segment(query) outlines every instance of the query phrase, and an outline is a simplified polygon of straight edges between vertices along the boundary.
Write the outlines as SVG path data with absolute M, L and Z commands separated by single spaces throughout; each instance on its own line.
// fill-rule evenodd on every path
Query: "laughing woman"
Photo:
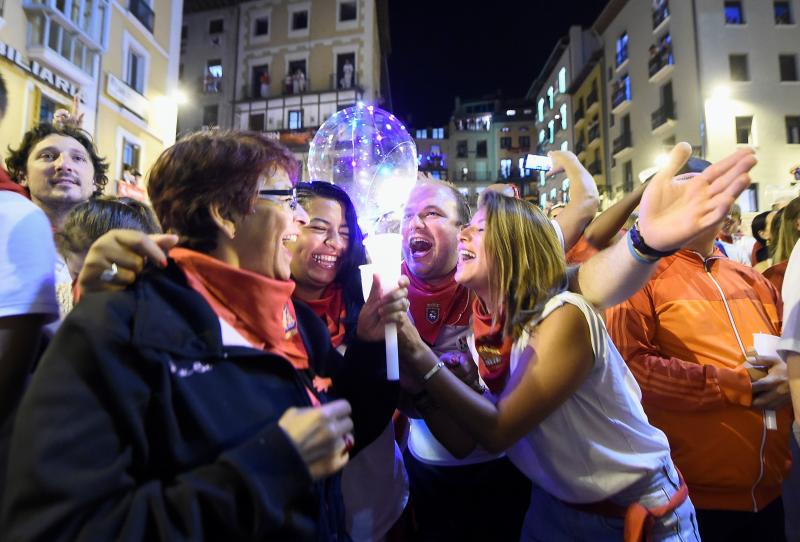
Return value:
M 621 540 L 626 527 L 642 529 L 651 515 L 653 540 L 696 540 L 693 507 L 671 459 L 666 435 L 649 424 L 640 403 L 641 395 L 638 385 L 608 336 L 602 320 L 590 304 L 579 295 L 565 291 L 566 273 L 563 252 L 546 218 L 533 204 L 488 192 L 468 227 L 461 232 L 456 280 L 478 293 L 472 321 L 481 373 L 491 392 L 482 398 L 442 368 L 443 364 L 430 354 L 408 325 L 402 326 L 404 340 L 412 344 L 407 361 L 423 379 L 431 400 L 442 407 L 459 426 L 487 450 L 506 451 L 512 462 L 534 482 L 530 506 L 523 527 L 522 540 Z
M 298 201 L 308 216 L 307 222 L 302 226 L 296 242 L 289 245 L 293 253 L 291 272 L 296 286 L 293 298 L 303 301 L 326 323 L 334 347 L 343 352 L 356 339 L 356 326 L 363 302 L 359 265 L 366 263 L 366 255 L 355 209 L 348 195 L 339 187 L 328 182 L 300 183 L 297 188 Z M 382 540 L 402 513 L 408 498 L 408 482 L 401 453 L 394 440 L 393 424 L 388 423 L 378 438 L 350 461 L 342 472 L 342 488 L 348 532 L 356 542 Z
M 294 199 L 293 181 L 298 165 L 287 149 L 257 133 L 209 131 L 190 135 L 162 153 L 149 174 L 148 193 L 162 226 L 181 238 L 163 269 L 147 269 L 132 286 L 122 291 L 87 294 L 64 322 L 41 361 L 16 417 L 0 529 L 4 540 L 347 540 L 338 472 L 347 462 L 349 446 L 364 447 L 384 430 L 394 410 L 396 386 L 386 382 L 383 337 L 384 323 L 399 320 L 407 308 L 404 287 L 379 297 L 379 287 L 362 308 L 345 358 L 334 349 L 325 326 L 305 304 L 293 303 L 289 245 L 299 234 L 295 222 L 307 220 Z

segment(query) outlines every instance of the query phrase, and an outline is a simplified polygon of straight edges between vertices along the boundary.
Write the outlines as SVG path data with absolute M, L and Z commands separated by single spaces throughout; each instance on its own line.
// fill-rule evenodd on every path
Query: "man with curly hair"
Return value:
M 54 124 L 42 123 L 28 131 L 17 149 L 11 149 L 5 162 L 13 180 L 27 191 L 32 202 L 44 211 L 50 222 L 53 232 L 59 232 L 71 210 L 76 206 L 95 196 L 101 195 L 107 182 L 107 163 L 99 156 L 90 136 L 69 118 L 58 119 Z M 62 319 L 72 307 L 72 279 L 64 259 L 57 254 L 55 267 L 56 291 Z

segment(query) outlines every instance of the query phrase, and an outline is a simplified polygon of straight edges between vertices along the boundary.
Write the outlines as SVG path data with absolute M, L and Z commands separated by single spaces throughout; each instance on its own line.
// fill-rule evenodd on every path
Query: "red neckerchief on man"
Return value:
M 478 363 L 480 376 L 494 395 L 502 392 L 507 380 L 510 368 L 510 358 L 513 342 L 511 338 L 503 336 L 504 316 L 500 316 L 493 324 L 493 315 L 488 313 L 486 308 L 482 301 L 476 297 L 473 304 L 473 312 L 472 325 L 475 342 L 475 346 L 479 356 Z
M 30 199 L 30 195 L 27 189 L 12 180 L 6 170 L 0 167 L 0 191 L 8 191 L 15 192 L 29 199 Z
M 470 307 L 471 294 L 468 289 L 458 284 L 454 279 L 455 269 L 450 275 L 444 285 L 439 287 L 433 287 L 411 273 L 404 261 L 401 270 L 402 274 L 409 278 L 408 297 L 410 304 L 410 309 L 414 324 L 423 340 L 429 345 L 434 345 L 443 327 L 447 325 L 465 326 L 469 324 L 471 314 Z
M 332 282 L 323 292 L 320 298 L 316 300 L 303 300 L 314 312 L 318 316 L 322 319 L 325 323 L 330 335 L 332 344 L 336 349 L 344 342 L 345 332 L 345 309 L 343 297 L 343 291 L 340 285 Z

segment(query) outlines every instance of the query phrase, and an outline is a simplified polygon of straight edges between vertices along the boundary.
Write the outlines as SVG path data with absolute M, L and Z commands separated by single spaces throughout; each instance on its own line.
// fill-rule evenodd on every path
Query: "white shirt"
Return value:
M 423 463 L 440 466 L 461 466 L 486 462 L 503 457 L 505 453 L 493 454 L 478 446 L 468 455 L 462 459 L 455 458 L 434 436 L 423 419 L 409 418 L 409 431 L 408 446 L 409 450 L 416 459 Z M 444 326 L 437 339 L 436 343 L 432 349 L 437 356 L 454 351 L 469 352 L 472 334 L 471 326 Z M 477 363 L 477 358 L 474 353 L 471 358 Z
M 669 461 L 670 449 L 665 434 L 649 424 L 641 404 L 641 390 L 607 333 L 602 319 L 585 299 L 571 292 L 562 292 L 547 302 L 540 321 L 566 302 L 578 307 L 588 322 L 594 356 L 594 366 L 577 391 L 528 434 L 507 450 L 508 457 L 524 474 L 550 494 L 566 502 L 583 503 L 601 501 L 623 490 Z M 526 331 L 514 344 L 511 355 L 509 383 L 518 381 L 514 374 L 524 370 L 531 359 L 525 351 L 531 337 Z M 514 387 L 508 385 L 497 400 L 510 394 Z
M 50 223 L 43 211 L 24 197 L 16 193 L 8 191 L 0 191 L 0 317 L 39 314 L 47 315 L 47 320 L 52 321 L 58 318 L 58 305 L 56 301 L 54 272 L 56 255 Z
M 797 242 L 792 251 L 785 274 L 782 288 L 783 312 L 783 332 L 778 347 L 778 353 L 785 361 L 790 353 L 800 353 L 800 241 Z

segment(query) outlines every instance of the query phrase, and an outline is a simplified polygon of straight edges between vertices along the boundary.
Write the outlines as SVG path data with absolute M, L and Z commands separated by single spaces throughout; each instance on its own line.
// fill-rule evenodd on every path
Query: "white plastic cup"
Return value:
M 774 335 L 761 333 L 753 333 L 753 348 L 758 356 L 761 358 L 776 360 L 780 359 L 777 349 L 779 343 L 780 337 Z

